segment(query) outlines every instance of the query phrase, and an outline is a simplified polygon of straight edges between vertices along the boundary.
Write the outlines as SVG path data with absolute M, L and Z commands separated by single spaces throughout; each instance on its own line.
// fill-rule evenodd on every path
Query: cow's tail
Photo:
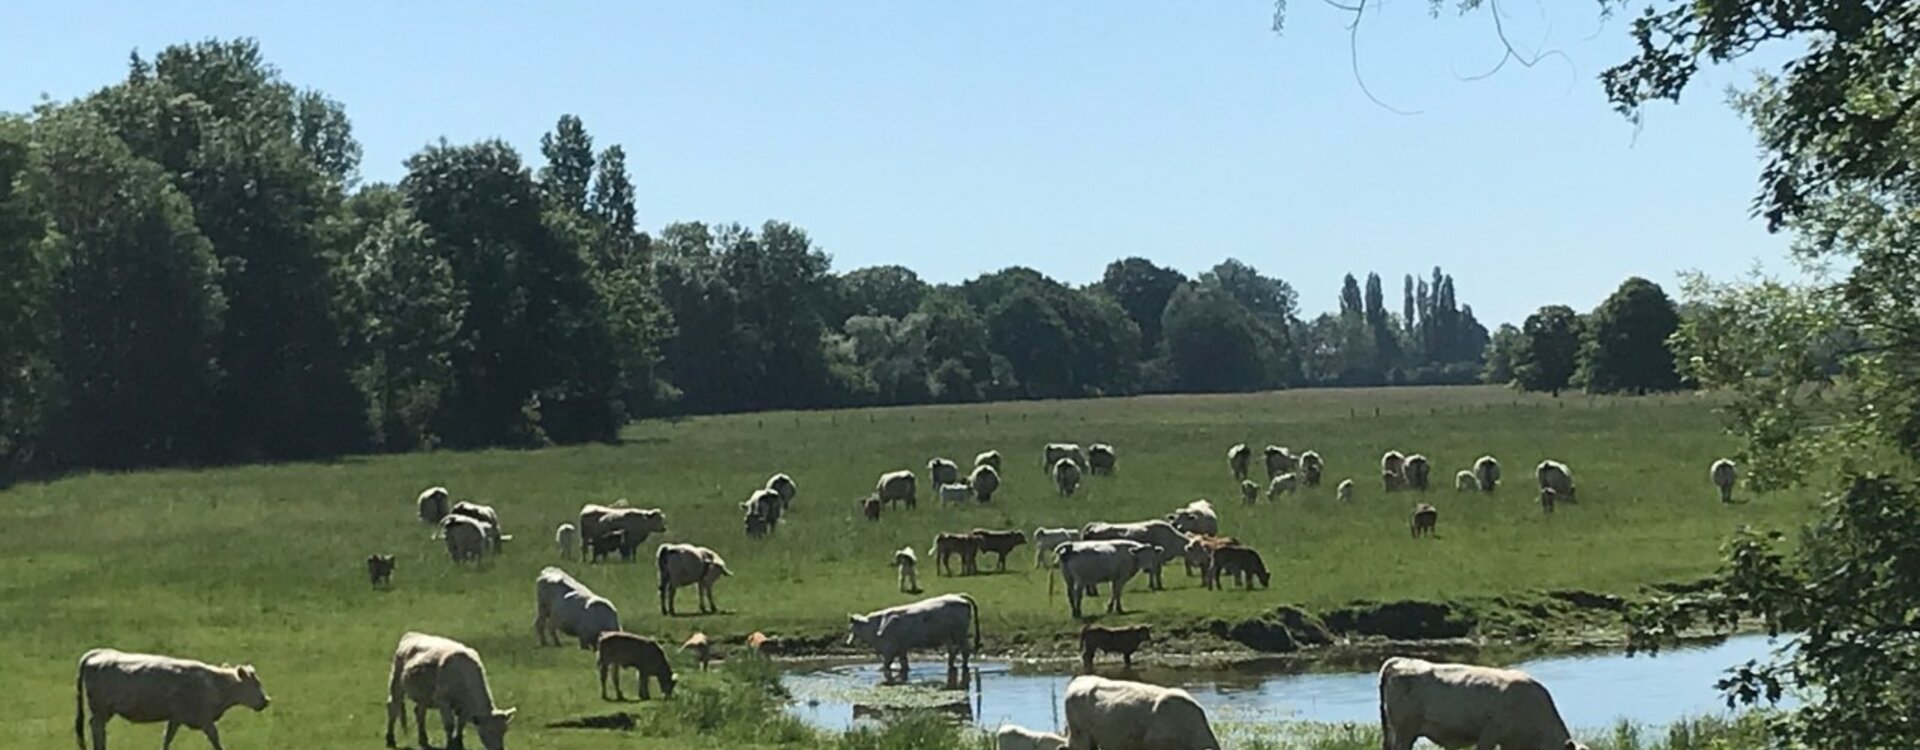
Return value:
M 86 750 L 85 731 L 85 656 L 76 671 L 76 716 L 74 726 L 77 745 L 82 750 Z
M 968 594 L 959 594 L 968 603 L 971 611 L 973 631 L 973 651 L 977 653 L 982 649 L 982 634 L 980 626 L 979 613 L 980 608 L 976 601 Z
M 663 544 L 656 551 L 656 562 L 658 577 L 658 589 L 663 597 L 670 581 L 669 566 L 669 548 Z

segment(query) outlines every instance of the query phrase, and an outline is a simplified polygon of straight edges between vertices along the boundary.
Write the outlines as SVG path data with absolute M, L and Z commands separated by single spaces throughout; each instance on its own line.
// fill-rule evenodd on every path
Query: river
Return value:
M 1605 652 L 1543 658 L 1515 664 L 1548 686 L 1564 719 L 1576 730 L 1604 729 L 1623 719 L 1647 726 L 1661 726 L 1683 718 L 1729 712 L 1715 684 L 1728 668 L 1753 660 L 1765 660 L 1778 644 L 1761 635 L 1742 635 L 1710 645 L 1664 651 L 1656 657 Z M 796 670 L 785 679 L 795 699 L 789 709 L 816 726 L 843 730 L 872 711 L 863 703 L 942 707 L 987 729 L 1007 722 L 1035 728 L 1061 727 L 1060 698 L 1073 675 L 1030 665 L 1001 662 L 977 662 L 972 683 L 966 691 L 938 689 L 945 678 L 944 662 L 929 653 L 914 665 L 910 687 L 879 687 L 877 666 L 871 663 Z M 1184 687 L 1218 720 L 1255 724 L 1293 722 L 1378 723 L 1378 676 L 1371 672 L 1301 672 L 1297 663 L 1260 663 L 1221 670 L 1159 668 L 1128 671 L 1104 659 L 1096 664 L 1099 675 Z

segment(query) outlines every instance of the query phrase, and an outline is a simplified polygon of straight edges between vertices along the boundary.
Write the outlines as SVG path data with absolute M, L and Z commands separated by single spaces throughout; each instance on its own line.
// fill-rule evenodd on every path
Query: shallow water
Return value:
M 1608 652 L 1538 659 L 1515 664 L 1548 686 L 1564 719 L 1576 730 L 1604 729 L 1623 719 L 1654 727 L 1686 718 L 1730 713 L 1715 684 L 1729 667 L 1768 657 L 1777 645 L 1761 634 L 1733 637 L 1713 645 L 1666 651 L 1655 657 Z M 881 687 L 877 665 L 865 664 L 796 671 L 784 679 L 796 699 L 789 709 L 812 724 L 829 729 L 846 729 L 858 719 L 873 715 L 875 705 L 909 705 L 943 708 L 989 729 L 1007 722 L 1035 728 L 1061 727 L 1060 699 L 1072 674 L 1001 662 L 978 662 L 965 690 L 943 688 L 946 677 L 943 660 L 930 653 L 913 667 L 910 687 Z M 1299 721 L 1378 723 L 1378 675 L 1372 672 L 1300 673 L 1271 663 L 1224 670 L 1163 668 L 1126 670 L 1104 658 L 1096 663 L 1097 674 L 1186 688 L 1218 722 L 1271 723 Z

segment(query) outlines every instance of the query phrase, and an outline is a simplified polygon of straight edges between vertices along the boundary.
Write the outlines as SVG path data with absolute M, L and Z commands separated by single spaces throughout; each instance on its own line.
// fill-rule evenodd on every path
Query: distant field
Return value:
M 0 490 L 0 675 L 15 688 L 0 747 L 61 747 L 70 742 L 74 662 L 85 649 L 102 646 L 256 664 L 275 706 L 258 717 L 238 708 L 221 725 L 229 747 L 377 747 L 381 737 L 387 657 L 400 633 L 411 628 L 459 638 L 482 651 L 501 704 L 520 706 L 512 745 L 549 748 L 606 747 L 606 735 L 539 729 L 548 721 L 615 710 L 599 701 L 590 657 L 570 648 L 537 648 L 532 631 L 532 579 L 541 566 L 556 563 L 550 534 L 584 503 L 619 499 L 667 511 L 671 539 L 715 547 L 736 574 L 717 588 L 722 615 L 667 619 L 658 614 L 651 565 L 564 566 L 619 606 L 629 630 L 676 640 L 693 631 L 821 636 L 842 631 L 845 615 L 903 602 L 888 563 L 891 550 L 910 543 L 923 551 L 936 531 L 1143 520 L 1200 496 L 1221 508 L 1223 530 L 1261 549 L 1275 572 L 1272 590 L 1208 592 L 1174 568 L 1167 593 L 1129 592 L 1130 620 L 1172 625 L 1250 616 L 1288 602 L 1317 610 L 1357 599 L 1447 599 L 1557 589 L 1628 593 L 1647 583 L 1693 579 L 1714 569 L 1718 545 L 1741 523 L 1783 528 L 1808 517 L 1810 499 L 1770 495 L 1723 507 L 1706 479 L 1708 463 L 1731 448 L 1705 402 L 1695 395 L 1636 400 L 1550 399 L 1491 388 L 1403 388 L 743 415 L 634 425 L 619 446 L 357 458 L 328 463 L 85 476 Z M 945 579 L 923 564 L 926 593 L 969 592 L 981 602 L 989 645 L 1049 639 L 1077 628 L 1023 547 L 1007 574 Z M 453 566 L 414 515 L 414 494 L 432 484 L 499 508 L 513 540 L 506 555 L 479 568 Z M 1233 442 L 1319 450 L 1329 461 L 1326 486 L 1276 504 L 1241 508 L 1223 453 Z M 992 507 L 942 508 L 924 482 L 925 461 L 936 454 L 964 464 L 990 447 L 1006 454 L 1005 486 Z M 1440 537 L 1416 542 L 1406 536 L 1412 495 L 1383 496 L 1377 480 L 1377 457 L 1391 447 L 1433 458 Z M 1120 454 L 1118 477 L 1092 477 L 1073 500 L 1056 496 L 1040 471 L 1039 450 L 1045 441 L 1111 442 Z M 751 542 L 741 534 L 738 503 L 775 471 L 798 479 L 797 507 L 773 538 Z M 922 475 L 921 507 L 865 522 L 855 507 L 882 471 L 912 467 Z M 1573 466 L 1583 502 L 1544 518 L 1533 501 L 1531 465 L 1550 456 Z M 1509 483 L 1492 497 L 1453 493 L 1451 475 L 1485 452 L 1501 458 Z M 360 560 L 373 551 L 400 557 L 393 591 L 369 591 Z M 117 745 L 158 743 L 158 726 L 111 728 Z M 1361 488 L 1353 505 L 1336 504 L 1332 486 L 1350 475 Z

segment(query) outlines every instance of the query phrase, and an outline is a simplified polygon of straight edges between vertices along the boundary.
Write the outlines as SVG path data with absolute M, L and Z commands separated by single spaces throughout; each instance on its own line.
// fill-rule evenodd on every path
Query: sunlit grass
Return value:
M 1627 594 L 1650 582 L 1693 579 L 1714 569 L 1718 544 L 1741 523 L 1784 528 L 1807 516 L 1808 500 L 1774 495 L 1723 507 L 1705 476 L 1708 462 L 1730 449 L 1707 406 L 1694 396 L 1640 401 L 1550 400 L 1494 388 L 1327 391 L 732 416 L 632 426 L 623 445 L 358 458 L 328 463 L 81 476 L 0 490 L 0 675 L 13 689 L 0 747 L 56 747 L 71 741 L 73 668 L 80 653 L 97 645 L 256 665 L 275 705 L 265 713 L 231 712 L 220 726 L 230 747 L 369 747 L 383 736 L 387 661 L 400 634 L 414 629 L 454 637 L 481 650 L 500 704 L 520 707 L 515 745 L 567 749 L 605 746 L 603 731 L 544 728 L 565 719 L 629 710 L 640 717 L 630 745 L 686 748 L 685 732 L 721 723 L 728 747 L 797 743 L 805 729 L 778 716 L 741 730 L 716 675 L 690 674 L 673 700 L 621 705 L 600 702 L 591 656 L 574 648 L 538 648 L 532 631 L 534 574 L 555 561 L 551 531 L 586 502 L 628 501 L 668 511 L 671 539 L 715 547 L 735 573 L 717 587 L 721 615 L 667 619 L 658 614 L 651 564 L 563 565 L 620 607 L 628 629 L 676 643 L 694 630 L 736 640 L 750 631 L 825 639 L 844 632 L 844 615 L 900 603 L 889 552 L 909 543 L 923 549 L 937 531 L 1148 519 L 1201 495 L 1221 507 L 1223 529 L 1263 551 L 1275 575 L 1271 590 L 1210 592 L 1174 570 L 1166 592 L 1129 591 L 1127 620 L 1173 627 L 1252 616 L 1286 602 L 1317 610 L 1359 599 L 1447 600 L 1562 588 Z M 928 595 L 963 590 L 980 600 L 989 648 L 1061 643 L 1077 629 L 1023 547 L 1002 574 L 946 579 L 924 564 L 919 578 Z M 854 505 L 883 470 L 923 467 L 934 454 L 965 462 L 990 447 L 1006 454 L 1005 486 L 991 507 L 942 508 L 924 485 L 920 508 L 862 521 Z M 498 508 L 513 539 L 506 554 L 477 568 L 454 566 L 412 513 L 415 493 L 433 483 Z M 1235 442 L 1318 449 L 1329 462 L 1326 486 L 1274 504 L 1242 509 L 1223 454 Z M 1435 540 L 1409 540 L 1405 522 L 1414 497 L 1378 492 L 1377 456 L 1390 447 L 1433 457 L 1440 532 Z M 1041 444 L 1060 440 L 1113 443 L 1120 454 L 1119 476 L 1092 478 L 1073 500 L 1055 496 L 1038 468 Z M 799 480 L 797 508 L 771 539 L 744 539 L 737 504 L 771 474 L 783 470 Z M 1545 456 L 1572 464 L 1583 501 L 1546 519 L 1533 502 L 1531 466 Z M 1508 486 L 1492 496 L 1454 494 L 1450 475 L 1485 452 L 1502 458 Z M 361 560 L 374 551 L 399 557 L 392 591 L 369 589 Z M 161 727 L 113 724 L 116 745 L 157 742 Z M 1351 507 L 1333 501 L 1333 485 L 1351 475 L 1362 489 Z

